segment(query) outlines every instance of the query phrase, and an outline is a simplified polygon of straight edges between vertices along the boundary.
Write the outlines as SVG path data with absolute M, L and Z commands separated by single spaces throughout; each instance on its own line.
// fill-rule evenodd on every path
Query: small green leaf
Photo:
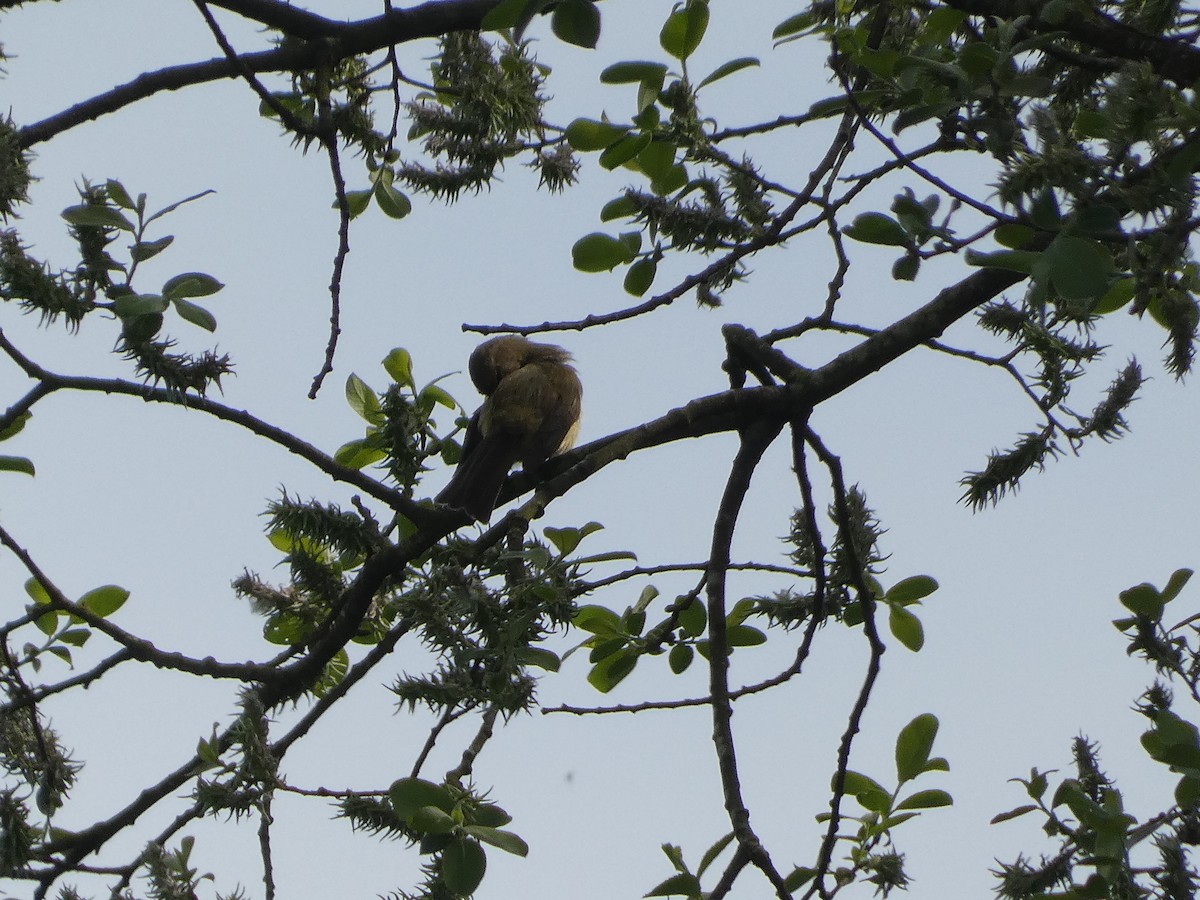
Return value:
M 356 375 L 352 373 L 347 378 L 345 392 L 348 403 L 353 410 L 369 423 L 376 425 L 382 424 L 383 416 L 378 397 L 372 389 Z
M 445 886 L 454 896 L 466 897 L 474 893 L 483 879 L 486 869 L 486 854 L 477 840 L 455 840 L 442 850 L 440 858 L 440 870 Z
M 362 190 L 344 192 L 349 214 L 351 219 L 356 218 L 363 213 L 367 209 L 374 194 L 374 188 Z M 338 203 L 335 197 L 334 201 L 331 205 L 333 209 L 338 209 Z
M 619 139 L 603 150 L 598 160 L 601 166 L 607 170 L 613 170 L 635 158 L 652 142 L 652 136 L 648 133 L 642 132 L 629 134 Z
M 973 266 L 999 268 L 1020 272 L 1027 275 L 1032 274 L 1035 266 L 1042 257 L 1041 252 L 1017 250 L 1007 250 L 984 253 L 969 248 L 965 257 L 968 264 Z
M 155 294 L 125 294 L 116 298 L 114 302 L 114 310 L 119 317 L 124 318 L 160 314 L 168 308 L 170 301 L 165 297 Z
M 549 4 L 550 0 L 503 0 L 485 15 L 481 23 L 481 30 L 488 31 L 501 31 L 519 26 L 523 29 L 534 15 Z
M 601 211 L 600 217 L 601 221 L 606 222 L 621 218 L 631 217 L 637 213 L 639 207 L 626 195 L 621 195 L 605 204 Z
M 32 416 L 31 412 L 27 410 L 14 417 L 12 421 L 4 428 L 0 432 L 0 442 L 8 440 L 20 433 Z
M 683 7 L 678 9 L 669 16 L 660 33 L 660 44 L 667 53 L 679 60 L 686 60 L 697 49 L 705 34 L 709 20 L 709 12 L 707 0 L 687 0 Z
M 638 155 L 638 163 L 644 174 L 653 179 L 661 178 L 667 174 L 675 162 L 676 146 L 668 141 L 656 141 L 652 140 L 641 151 Z
M 174 241 L 174 236 L 168 235 L 157 240 L 136 242 L 130 248 L 131 257 L 134 262 L 141 262 L 150 259 L 166 249 Z
M 100 617 L 105 618 L 120 609 L 129 597 L 129 591 L 115 585 L 106 585 L 92 590 L 83 595 L 78 602 L 85 609 Z
M 603 150 L 627 134 L 630 130 L 628 126 L 616 125 L 609 122 L 578 118 L 569 124 L 565 132 L 566 139 L 572 148 L 584 152 Z
M 597 272 L 610 271 L 619 265 L 630 262 L 633 257 L 626 243 L 607 234 L 595 232 L 578 240 L 572 248 L 572 256 L 574 267 L 583 272 Z
M 996 815 L 990 820 L 990 824 L 995 824 L 1017 818 L 1031 812 L 1037 811 L 1039 807 L 1030 803 Z
M 1129 303 L 1136 291 L 1136 281 L 1132 278 L 1116 278 L 1104 294 L 1092 308 L 1092 312 L 1098 315 L 1102 315 L 1117 311 Z
M 913 652 L 918 652 L 923 646 L 924 640 L 923 627 L 917 616 L 903 607 L 893 604 L 889 604 L 889 627 L 893 635 L 908 649 Z
M 600 693 L 607 693 L 613 689 L 633 671 L 638 661 L 638 654 L 634 651 L 628 650 L 612 654 L 593 666 L 587 677 L 588 682 Z
M 765 643 L 767 639 L 766 634 L 758 628 L 742 624 L 738 624 L 727 629 L 727 642 L 729 647 L 737 647 L 756 646 Z
M 65 209 L 62 213 L 62 217 L 71 225 L 81 227 L 115 228 L 131 232 L 135 230 L 133 225 L 128 218 L 118 210 L 105 206 L 83 204 Z
M 1194 573 L 1193 570 L 1186 568 L 1181 568 L 1172 573 L 1166 586 L 1161 593 L 1161 598 L 1165 604 L 1175 599 L 1186 585 Z
M 760 61 L 755 57 L 742 57 L 724 63 L 699 82 L 696 88 L 698 90 L 738 71 L 751 67 L 760 66 Z
M 892 280 L 914 282 L 920 269 L 921 257 L 914 253 L 910 253 L 902 256 L 896 260 L 892 267 Z
M 77 647 L 82 647 L 88 640 L 92 634 L 91 630 L 86 628 L 67 629 L 58 635 L 58 639 L 67 644 Z
M 938 582 L 933 578 L 924 574 L 903 579 L 887 591 L 883 598 L 888 602 L 906 606 L 918 601 L 938 590 Z
M 632 264 L 627 272 L 623 282 L 623 287 L 626 292 L 635 297 L 643 296 L 652 285 L 656 275 L 657 263 L 653 258 L 647 257 L 636 261 Z
M 814 27 L 819 23 L 819 16 L 817 12 L 810 10 L 789 17 L 774 28 L 772 36 L 774 40 L 793 39 L 800 36 Z
M 681 610 L 678 621 L 682 632 L 689 637 L 698 637 L 704 633 L 707 623 L 707 612 L 703 603 L 697 597 L 691 596 L 687 605 Z
M 334 454 L 334 459 L 338 464 L 351 469 L 360 470 L 386 458 L 387 454 L 368 438 L 353 440 L 342 445 Z
M 398 220 L 406 217 L 412 210 L 412 203 L 406 194 L 393 186 L 380 180 L 375 185 L 373 190 L 374 198 L 381 211 L 390 218 Z
M 551 672 L 558 672 L 561 665 L 561 658 L 555 653 L 547 649 L 538 647 L 528 647 L 518 652 L 517 658 L 523 665 L 532 666 Z
M 929 789 L 916 792 L 899 802 L 894 809 L 899 810 L 926 809 L 945 807 L 954 804 L 951 796 L 947 791 L 936 789 Z
M 515 833 L 496 828 L 477 825 L 464 827 L 465 832 L 477 838 L 481 841 L 511 854 L 523 857 L 528 855 L 528 844 Z
M 1156 620 L 1161 617 L 1165 603 L 1155 586 L 1144 583 L 1120 592 L 1119 597 L 1121 604 L 1137 615 Z
M 800 866 L 795 868 L 784 880 L 785 886 L 793 894 L 815 877 L 817 870 L 813 868 L 804 866 Z
M 411 355 L 405 348 L 393 348 L 381 363 L 394 382 L 412 387 L 414 384 L 412 370 L 412 360 Z
M 608 608 L 596 605 L 586 605 L 579 608 L 574 615 L 573 624 L 577 628 L 599 635 L 613 635 L 619 633 L 620 619 L 618 615 Z
M 453 410 L 457 408 L 457 403 L 451 395 L 439 386 L 435 384 L 431 384 L 423 387 L 418 395 L 418 400 L 424 403 L 428 403 L 428 408 L 432 409 L 433 404 L 437 404 L 449 409 Z
M 1111 255 L 1105 247 L 1096 240 L 1060 234 L 1054 240 L 1046 252 L 1049 269 L 1049 277 L 1057 293 L 1065 299 L 1076 300 L 1101 297 L 1106 293 L 1114 266 Z
M 175 276 L 163 284 L 162 294 L 169 299 L 188 298 L 208 296 L 216 293 L 222 289 L 225 285 L 212 276 L 205 273 L 195 272 L 190 272 Z
M 891 802 L 889 793 L 876 781 L 867 776 L 852 770 L 847 770 L 845 774 L 845 793 L 853 797 L 866 809 L 877 812 L 886 812 Z
M 588 49 L 594 49 L 599 39 L 601 28 L 601 15 L 595 4 L 589 0 L 559 0 L 552 14 L 551 25 L 553 33 L 560 39 L 568 43 Z
M 434 807 L 446 812 L 453 808 L 453 801 L 446 786 L 435 784 L 427 780 L 413 777 L 396 780 L 389 788 L 388 797 L 394 811 L 399 818 L 407 820 L 423 807 Z
M 895 749 L 895 760 L 898 779 L 902 783 L 915 778 L 925 770 L 938 729 L 939 723 L 936 716 L 926 713 L 916 717 L 902 729 L 897 738 Z
M 703 896 L 698 878 L 691 873 L 683 872 L 671 876 L 646 893 L 643 897 L 661 897 L 682 896 L 699 900 Z
M 215 316 L 205 308 L 181 298 L 174 298 L 172 302 L 181 318 L 210 332 L 215 332 L 217 325 Z
M 857 216 L 851 224 L 843 228 L 843 232 L 852 239 L 865 243 L 905 247 L 911 243 L 911 239 L 900 223 L 888 215 L 877 212 L 867 212 Z
M 705 852 L 697 869 L 696 877 L 701 878 L 706 870 L 719 855 L 731 842 L 736 835 L 731 831 L 717 841 Z
M 616 63 L 605 68 L 600 75 L 600 82 L 607 84 L 644 83 L 657 83 L 660 90 L 667 71 L 667 66 L 656 62 L 626 61 Z
M 1022 249 L 1032 240 L 1036 233 L 1033 229 L 1025 225 L 1014 223 L 1006 223 L 999 226 L 994 233 L 994 237 L 997 243 L 1006 248 L 1018 250 Z
M 106 183 L 106 192 L 109 198 L 120 207 L 129 210 L 136 210 L 136 205 L 132 198 L 122 184 L 118 181 L 114 179 L 108 179 Z
M 675 644 L 668 653 L 668 664 L 671 671 L 675 674 L 681 674 L 689 668 L 694 658 L 694 650 L 689 644 Z
M 8 455 L 0 455 L 0 471 L 17 472 L 33 476 L 35 475 L 35 467 L 32 461 L 27 458 Z

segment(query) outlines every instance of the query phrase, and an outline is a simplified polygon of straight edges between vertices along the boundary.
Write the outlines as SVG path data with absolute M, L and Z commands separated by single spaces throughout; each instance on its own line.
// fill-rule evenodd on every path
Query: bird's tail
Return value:
M 488 521 L 496 505 L 499 494 L 510 470 L 517 460 L 520 442 L 511 436 L 500 434 L 486 436 L 460 461 L 451 479 L 437 496 L 437 502 L 464 511 L 480 522 Z

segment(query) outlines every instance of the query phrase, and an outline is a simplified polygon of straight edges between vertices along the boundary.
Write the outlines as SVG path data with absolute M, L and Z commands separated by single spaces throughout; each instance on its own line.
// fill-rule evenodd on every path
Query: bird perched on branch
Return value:
M 508 472 L 519 460 L 526 471 L 534 470 L 549 458 L 572 447 L 577 436 L 581 412 L 582 387 L 568 352 L 561 347 L 533 342 L 521 336 L 507 335 L 487 340 L 472 352 L 469 363 L 470 378 L 485 399 L 470 421 L 464 438 L 462 455 L 452 479 L 437 497 L 438 502 L 465 511 L 479 522 L 489 520 Z

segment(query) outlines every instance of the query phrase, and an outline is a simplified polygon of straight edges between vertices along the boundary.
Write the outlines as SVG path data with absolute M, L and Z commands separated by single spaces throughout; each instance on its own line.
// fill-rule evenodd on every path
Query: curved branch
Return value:
M 161 92 L 242 76 L 243 70 L 254 73 L 289 72 L 315 68 L 320 62 L 368 53 L 399 43 L 441 36 L 454 31 L 478 29 L 484 17 L 500 0 L 431 0 L 406 10 L 393 10 L 368 19 L 339 23 L 306 15 L 288 17 L 288 25 L 301 28 L 311 39 L 301 43 L 286 43 L 273 49 L 240 55 L 238 64 L 224 57 L 147 72 L 124 84 L 75 105 L 55 115 L 22 128 L 18 135 L 19 148 L 26 149 L 86 122 L 116 111 Z M 270 8 L 266 0 L 231 1 L 213 4 L 240 12 L 243 8 L 278 18 L 282 3 Z

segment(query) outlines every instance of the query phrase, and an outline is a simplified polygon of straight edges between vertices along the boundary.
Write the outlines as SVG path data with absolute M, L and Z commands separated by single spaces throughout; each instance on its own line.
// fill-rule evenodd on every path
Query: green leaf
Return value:
M 109 198 L 120 207 L 129 210 L 136 210 L 136 205 L 132 198 L 122 184 L 118 181 L 114 179 L 108 179 L 106 183 L 106 192 Z
M 668 141 L 656 141 L 652 140 L 638 153 L 638 163 L 643 173 L 652 179 L 659 179 L 667 174 L 675 163 L 676 146 Z
M 548 5 L 551 0 L 503 0 L 499 4 L 486 14 L 481 23 L 481 30 L 488 31 L 500 31 L 520 26 L 522 30 L 535 15 Z
M 1155 587 L 1147 583 L 1144 583 L 1120 592 L 1119 597 L 1121 604 L 1137 615 L 1156 620 L 1160 618 L 1164 608 L 1165 602 Z
M 369 423 L 376 425 L 382 424 L 384 419 L 378 397 L 372 389 L 356 375 L 352 373 L 347 378 L 345 392 L 348 403 L 353 410 Z
M 843 228 L 843 232 L 853 240 L 873 244 L 907 247 L 911 243 L 911 239 L 900 223 L 888 215 L 877 212 L 867 212 L 857 216 L 851 224 Z
M 477 825 L 464 827 L 465 832 L 477 838 L 481 841 L 511 854 L 523 857 L 528 855 L 528 844 L 515 833 L 496 828 Z
M 815 877 L 817 869 L 805 866 L 801 866 L 795 868 L 784 880 L 785 885 L 788 890 L 794 893 Z
M 18 472 L 32 476 L 35 476 L 35 466 L 29 458 L 7 455 L 0 455 L 0 471 Z
M 52 604 L 52 598 L 46 589 L 34 578 L 25 580 L 24 589 L 28 596 L 39 606 L 47 606 Z
M 924 574 L 903 579 L 887 591 L 883 598 L 888 602 L 905 606 L 914 603 L 935 592 L 938 588 L 938 582 L 933 578 Z
M 691 873 L 683 872 L 671 876 L 646 893 L 643 897 L 661 897 L 682 896 L 699 900 L 702 896 L 701 888 L 698 878 Z
M 705 607 L 698 597 L 691 596 L 687 605 L 681 611 L 678 619 L 681 631 L 688 637 L 698 637 L 704 633 L 707 623 L 707 612 Z
M 914 253 L 909 253 L 897 259 L 893 265 L 891 274 L 894 280 L 911 282 L 915 280 L 919 271 L 921 260 L 919 256 Z
M 853 797 L 867 810 L 884 813 L 890 805 L 890 794 L 879 783 L 867 776 L 852 770 L 847 770 L 845 774 L 845 793 Z
M 667 72 L 667 65 L 656 62 L 630 61 L 616 63 L 605 68 L 600 75 L 600 82 L 606 84 L 647 83 L 658 84 L 659 90 Z
M 902 729 L 897 738 L 895 749 L 895 760 L 898 779 L 901 783 L 911 780 L 923 772 L 928 762 L 939 724 L 937 717 L 932 714 L 926 713 L 916 717 Z
M 564 135 L 571 147 L 582 152 L 603 150 L 630 132 L 628 127 L 607 122 L 583 118 L 577 118 L 568 125 Z
M 743 57 L 728 61 L 717 68 L 706 77 L 700 81 L 696 88 L 698 90 L 738 71 L 751 67 L 756 67 L 760 65 L 760 61 L 754 57 Z
M 136 229 L 127 217 L 118 210 L 105 206 L 84 204 L 66 208 L 61 215 L 72 226 L 85 227 L 116 228 L 122 230 L 132 232 Z
M 406 194 L 393 186 L 380 180 L 375 185 L 373 189 L 374 198 L 381 211 L 390 218 L 398 220 L 406 217 L 412 210 L 412 202 Z
M 1161 597 L 1164 603 L 1168 603 L 1177 597 L 1194 573 L 1193 570 L 1186 568 L 1181 568 L 1172 573 L 1166 586 L 1161 593 Z
M 345 197 L 349 213 L 351 219 L 356 218 L 364 212 L 370 204 L 371 199 L 374 195 L 374 188 L 369 189 L 345 192 Z M 333 209 L 338 209 L 338 203 L 335 197 L 334 201 L 331 205 Z
M 175 276 L 164 283 L 161 294 L 170 299 L 187 298 L 208 296 L 219 292 L 225 285 L 212 276 L 205 273 L 195 272 L 190 272 Z
M 91 630 L 86 628 L 67 629 L 58 635 L 58 639 L 67 644 L 77 647 L 82 647 L 88 640 L 92 634 Z
M 966 260 L 968 264 L 973 266 L 999 268 L 1020 272 L 1027 275 L 1032 274 L 1035 265 L 1042 257 L 1041 252 L 1017 250 L 1008 250 L 985 253 L 968 249 L 966 255 Z
M 617 266 L 630 262 L 633 256 L 626 243 L 605 233 L 596 232 L 579 239 L 572 248 L 572 256 L 574 267 L 583 272 L 597 272 L 610 271 Z
M 626 195 L 621 195 L 605 204 L 601 211 L 600 216 L 601 221 L 606 222 L 616 219 L 631 217 L 637 213 L 638 208 L 634 201 Z
M 393 348 L 382 361 L 383 367 L 394 382 L 404 385 L 413 386 L 412 361 L 411 355 L 405 348 Z
M 996 815 L 990 820 L 990 824 L 995 824 L 1017 818 L 1031 812 L 1037 811 L 1039 807 L 1030 803 Z
M 1103 296 L 1107 291 L 1110 277 L 1114 269 L 1114 263 L 1108 250 L 1096 240 L 1061 234 L 1054 239 L 1046 253 L 1050 280 L 1058 294 L 1065 299 L 1072 300 L 1087 299 Z
M 668 664 L 671 671 L 675 674 L 681 674 L 689 668 L 694 658 L 694 650 L 689 644 L 675 644 L 668 653 Z
M 705 852 L 697 869 L 695 877 L 700 878 L 711 864 L 736 836 L 731 831 L 717 841 Z
M 115 585 L 105 585 L 85 593 L 78 601 L 83 608 L 104 619 L 119 609 L 129 597 L 129 591 Z
M 141 262 L 150 259 L 166 249 L 174 241 L 174 236 L 168 235 L 157 240 L 136 242 L 130 248 L 131 257 L 134 262 Z
M 215 332 L 217 325 L 215 316 L 205 308 L 181 298 L 174 298 L 172 302 L 181 318 L 210 332 Z
M 0 442 L 8 440 L 20 433 L 32 416 L 31 412 L 27 410 L 15 417 L 4 429 L 0 430 Z
M 561 665 L 561 659 L 557 654 L 547 649 L 538 647 L 528 647 L 518 652 L 517 658 L 523 665 L 532 666 L 551 672 L 558 672 Z
M 453 801 L 446 786 L 435 784 L 427 780 L 413 777 L 407 777 L 395 781 L 389 788 L 388 797 L 394 811 L 399 818 L 407 821 L 422 808 L 433 807 L 448 813 L 453 807 Z
M 588 49 L 594 49 L 599 39 L 601 28 L 601 15 L 595 4 L 589 0 L 559 0 L 552 14 L 551 26 L 554 34 L 560 39 L 568 43 Z
M 353 440 L 342 445 L 334 454 L 335 461 L 344 467 L 356 470 L 360 470 L 386 458 L 387 454 L 368 438 Z
M 448 409 L 452 410 L 457 408 L 457 403 L 451 395 L 439 386 L 435 384 L 431 384 L 423 387 L 418 395 L 418 400 L 428 404 L 428 408 L 432 409 L 433 404 L 438 404 Z
M 773 40 L 793 39 L 808 31 L 818 24 L 819 20 L 818 14 L 812 10 L 809 10 L 789 17 L 775 27 L 772 34 Z
M 913 652 L 917 652 L 923 647 L 924 637 L 922 624 L 916 615 L 899 605 L 889 604 L 889 627 L 893 635 L 908 649 Z
M 954 804 L 951 796 L 947 791 L 936 789 L 931 789 L 916 792 L 898 803 L 894 809 L 899 810 L 925 809 L 945 807 Z
M 446 888 L 455 896 L 466 897 L 474 893 L 483 879 L 486 869 L 486 854 L 477 840 L 455 840 L 443 849 L 440 858 L 440 870 Z
M 743 624 L 739 624 L 728 628 L 726 634 L 728 646 L 735 647 L 757 646 L 766 642 L 767 638 L 765 633 L 757 628 Z
M 611 171 L 637 157 L 652 142 L 652 136 L 647 132 L 629 134 L 619 139 L 602 151 L 598 161 L 603 168 Z
M 158 314 L 164 312 L 170 304 L 168 298 L 155 294 L 125 294 L 116 298 L 114 302 L 114 310 L 119 317 L 124 318 Z
M 599 635 L 613 635 L 619 633 L 620 625 L 620 619 L 618 615 L 608 608 L 596 605 L 586 605 L 579 608 L 574 615 L 573 624 L 576 628 Z
M 1136 291 L 1136 280 L 1132 278 L 1116 278 L 1106 292 L 1096 303 L 1092 308 L 1092 312 L 1098 315 L 1102 315 L 1117 311 L 1129 303 Z
M 669 16 L 660 33 L 660 44 L 667 53 L 679 60 L 686 60 L 697 48 L 703 39 L 709 20 L 709 12 L 707 0 L 687 0 L 686 4 Z
M 587 677 L 588 682 L 600 693 L 608 693 L 635 669 L 639 657 L 636 651 L 627 650 L 612 654 L 593 666 Z
M 998 227 L 993 235 L 997 243 L 1006 248 L 1018 250 L 1022 249 L 1032 240 L 1036 233 L 1033 229 L 1025 225 L 1013 223 L 1006 223 Z
M 633 263 L 627 272 L 623 282 L 623 287 L 626 292 L 635 297 L 643 296 L 653 283 L 657 269 L 657 263 L 653 258 L 647 257 Z

